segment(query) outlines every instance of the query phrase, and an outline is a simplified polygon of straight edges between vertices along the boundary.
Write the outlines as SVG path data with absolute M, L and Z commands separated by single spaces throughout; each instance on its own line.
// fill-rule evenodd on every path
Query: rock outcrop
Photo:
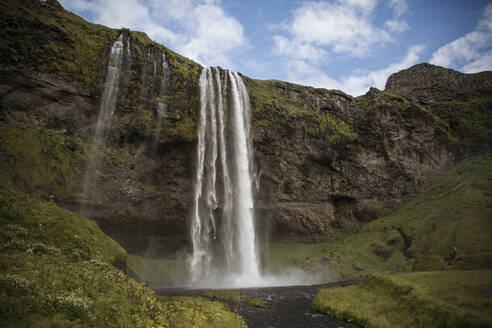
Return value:
M 426 63 L 422 63 L 393 74 L 388 78 L 385 89 L 387 91 L 402 95 L 407 97 L 413 101 L 423 104 L 427 104 L 438 101 L 466 100 L 479 97 L 492 96 L 492 72 L 484 72 L 473 74 L 465 74 L 452 70 Z
M 196 126 L 199 110 L 198 78 L 201 66 L 148 39 L 145 34 L 126 30 L 115 30 L 88 23 L 61 8 L 56 1 L 8 1 L 2 2 L 0 14 L 0 120 L 2 141 L 0 145 L 0 176 L 31 194 L 55 201 L 68 209 L 77 210 L 83 205 L 92 207 L 92 219 L 131 252 L 151 256 L 173 253 L 187 244 L 189 211 L 191 207 L 196 145 Z M 381 215 L 383 210 L 410 199 L 453 166 L 457 158 L 490 150 L 491 131 L 492 86 L 489 72 L 469 75 L 426 64 L 421 64 L 390 76 L 385 92 L 373 88 L 364 96 L 354 98 L 340 91 L 319 89 L 278 81 L 261 81 L 242 76 L 251 98 L 253 138 L 259 181 L 256 197 L 258 230 L 266 237 L 312 241 L 330 234 L 334 227 L 347 228 L 360 221 L 369 221 Z M 131 55 L 120 77 L 120 91 L 112 127 L 104 153 L 89 154 L 89 149 L 103 89 L 105 67 L 112 44 L 122 32 L 128 38 Z M 105 167 L 97 173 L 97 201 L 88 204 L 81 193 L 83 173 L 92 156 L 101 156 Z M 169 89 L 164 95 L 159 92 L 163 73 L 163 51 L 168 62 Z M 167 114 L 158 127 L 157 110 L 161 103 L 167 104 Z M 37 148 L 35 157 L 29 156 L 34 144 Z

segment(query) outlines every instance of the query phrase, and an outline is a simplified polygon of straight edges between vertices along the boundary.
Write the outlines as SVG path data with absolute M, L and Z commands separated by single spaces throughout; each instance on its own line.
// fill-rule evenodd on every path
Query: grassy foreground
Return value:
M 324 279 L 339 279 L 366 275 L 370 273 L 389 271 L 393 272 L 410 271 L 413 266 L 415 257 L 428 254 L 432 247 L 434 254 L 445 258 L 451 254 L 455 245 L 458 254 L 449 266 L 460 269 L 492 269 L 492 155 L 488 154 L 464 160 L 411 201 L 394 209 L 386 216 L 348 231 L 336 230 L 334 234 L 322 242 L 312 244 L 273 242 L 264 256 L 269 260 L 271 271 L 287 266 L 295 266 L 321 273 Z
M 238 314 L 229 311 L 226 305 L 201 298 L 159 298 L 153 291 L 131 279 L 113 265 L 125 268 L 126 252 L 113 240 L 104 234 L 95 223 L 69 211 L 63 210 L 53 203 L 32 198 L 12 187 L 0 183 L 0 326 L 7 327 L 245 327 L 244 322 Z
M 320 290 L 313 303 L 314 308 L 338 318 L 355 322 L 366 327 L 463 327 L 491 327 L 492 317 L 492 270 L 481 270 L 479 271 L 452 271 L 418 272 L 394 274 L 374 274 L 363 280 L 361 285 Z

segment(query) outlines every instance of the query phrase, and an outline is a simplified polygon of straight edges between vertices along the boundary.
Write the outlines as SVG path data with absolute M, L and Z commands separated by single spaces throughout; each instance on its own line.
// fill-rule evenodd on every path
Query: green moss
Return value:
M 169 136 L 174 139 L 185 142 L 191 142 L 195 140 L 197 135 L 196 128 L 196 122 L 191 117 L 187 116 L 183 120 L 177 121 L 165 121 L 164 129 Z
M 393 274 L 374 274 L 367 278 L 359 286 L 353 286 L 320 290 L 313 303 L 313 308 L 344 320 L 353 321 L 365 327 L 464 327 L 487 327 L 492 318 L 490 308 L 489 294 L 492 287 L 491 271 L 447 271 L 440 272 Z
M 492 253 L 480 253 L 482 254 L 469 255 L 465 255 L 457 256 L 454 260 L 453 258 L 452 264 L 455 268 L 463 270 L 479 270 L 488 269 L 492 268 Z
M 1 169 L 0 174 L 2 181 L 14 184 L 30 194 L 46 197 L 53 195 L 57 200 L 61 200 L 78 190 L 81 173 L 81 169 L 87 158 L 86 148 L 80 139 L 65 137 L 55 133 L 45 132 L 35 127 L 22 129 L 12 127 L 0 122 L 0 165 Z
M 414 265 L 412 269 L 412 271 L 441 271 L 446 269 L 446 264 L 443 257 L 442 256 L 434 255 L 419 255 L 415 260 Z
M 439 102 L 431 104 L 426 106 L 429 110 L 449 125 L 452 136 L 458 141 L 462 154 L 472 154 L 482 150 L 484 146 L 489 144 L 492 139 L 492 114 L 490 108 L 492 108 L 492 98 L 488 97 L 473 99 L 469 101 L 461 101 Z
M 245 328 L 247 327 L 240 315 L 229 311 L 227 305 L 217 302 L 210 301 L 200 297 L 170 297 L 160 296 L 159 299 L 164 306 L 169 320 L 172 324 L 172 327 L 180 328 L 183 327 L 194 327 L 213 328 L 217 327 L 226 328 Z
M 249 299 L 247 303 L 255 307 L 269 309 L 267 308 L 271 308 L 271 304 L 266 301 L 262 299 Z
M 38 1 L 26 1 L 21 3 L 13 0 L 3 1 L 0 8 L 1 21 L 0 26 L 0 36 L 2 40 L 0 44 L 0 51 L 2 62 L 12 65 L 21 66 L 31 66 L 37 69 L 50 69 L 81 81 L 88 87 L 94 89 L 102 83 L 105 70 L 105 61 L 100 59 L 105 57 L 109 44 L 117 38 L 117 32 L 101 25 L 91 24 L 79 17 L 61 8 L 58 4 L 51 1 L 44 2 Z
M 316 111 L 313 104 L 306 103 L 309 98 L 312 102 L 317 96 L 314 88 L 296 85 L 285 82 L 269 80 L 255 80 L 242 76 L 249 94 L 252 106 L 252 125 L 254 130 L 269 129 L 274 130 L 282 134 L 295 132 L 306 133 L 313 137 L 325 139 L 330 142 L 337 142 L 341 140 L 354 140 L 357 135 L 347 123 L 333 115 L 332 113 L 324 111 Z
M 454 245 L 460 255 L 468 255 L 492 252 L 492 223 L 488 218 L 492 217 L 492 155 L 485 155 L 461 161 L 457 166 L 410 202 L 399 207 L 388 216 L 373 223 L 379 229 L 383 226 L 399 226 L 412 240 L 408 251 L 413 254 L 427 254 L 432 247 L 436 255 L 447 256 L 451 253 Z
M 120 167 L 120 168 L 129 161 L 128 155 L 124 154 L 122 150 L 116 147 L 106 147 L 104 150 L 104 163 L 110 167 Z

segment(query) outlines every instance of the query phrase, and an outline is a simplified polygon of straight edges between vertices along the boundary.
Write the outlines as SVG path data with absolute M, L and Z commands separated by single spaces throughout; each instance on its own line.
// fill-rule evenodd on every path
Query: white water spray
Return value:
M 252 180 L 253 167 L 250 143 L 249 120 L 249 97 L 241 77 L 237 74 L 226 71 L 221 73 L 217 68 L 204 68 L 200 78 L 200 93 L 201 97 L 200 118 L 198 130 L 197 164 L 195 180 L 194 210 L 191 225 L 193 251 L 190 262 L 193 286 L 249 286 L 260 285 L 262 280 L 260 273 L 256 246 L 254 220 L 253 179 Z M 222 190 L 219 196 L 217 183 L 218 177 L 222 182 Z
M 104 150 L 104 144 L 109 133 L 112 121 L 112 118 L 116 108 L 117 97 L 119 89 L 119 77 L 123 61 L 123 52 L 124 48 L 123 39 L 122 33 L 113 45 L 111 49 L 107 73 L 97 122 L 91 149 L 93 159 L 86 169 L 84 179 L 83 193 L 88 203 L 90 203 L 94 200 L 94 196 L 96 179 L 93 172 L 101 169 L 101 159 L 95 154 L 97 150 L 100 152 Z M 83 215 L 90 216 L 87 209 L 83 207 L 81 211 Z M 127 44 L 129 50 L 129 39 Z

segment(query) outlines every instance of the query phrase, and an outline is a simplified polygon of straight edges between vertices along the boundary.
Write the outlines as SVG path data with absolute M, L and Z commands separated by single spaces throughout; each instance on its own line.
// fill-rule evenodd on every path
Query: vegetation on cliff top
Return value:
M 481 271 L 444 271 L 403 273 L 395 274 L 374 274 L 364 279 L 360 285 L 354 286 L 325 289 L 320 290 L 313 303 L 313 308 L 344 320 L 353 321 L 365 327 L 372 328 L 403 327 L 490 327 L 492 316 L 491 308 L 492 274 L 491 269 Z
M 108 44 L 119 36 L 116 31 L 100 25 L 90 24 L 78 16 L 62 9 L 60 5 L 55 0 L 43 1 L 25 1 L 7 0 L 0 3 L 0 39 L 0 56 L 2 63 L 20 68 L 42 71 L 63 73 L 70 80 L 74 78 L 81 81 L 90 88 L 95 88 L 102 84 L 106 63 L 105 56 L 108 50 Z
M 242 76 L 248 91 L 252 107 L 252 125 L 254 130 L 258 131 L 264 129 L 288 135 L 298 133 L 312 137 L 336 143 L 341 139 L 353 140 L 356 136 L 355 132 L 351 128 L 346 122 L 337 117 L 331 112 L 324 110 L 315 110 L 315 104 L 311 103 L 318 97 L 314 88 L 302 86 L 280 81 L 262 80 L 255 80 Z
M 52 202 L 45 202 L 28 196 L 14 188 L 0 184 L 0 287 L 1 292 L 0 309 L 0 326 L 5 327 L 207 327 L 245 327 L 242 317 L 229 311 L 225 305 L 200 298 L 160 298 L 147 288 L 128 277 L 112 264 L 124 269 L 127 254 L 115 241 L 104 235 L 95 222 L 86 219 L 74 213 L 61 209 Z

